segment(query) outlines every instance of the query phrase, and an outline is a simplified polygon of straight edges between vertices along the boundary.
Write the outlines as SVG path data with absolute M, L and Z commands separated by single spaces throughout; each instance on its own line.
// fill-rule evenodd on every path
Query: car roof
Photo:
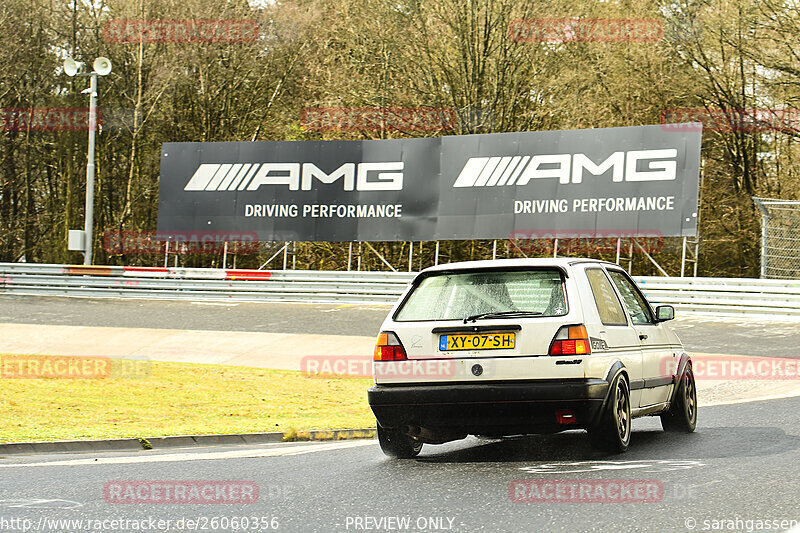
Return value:
M 591 263 L 615 266 L 619 266 L 614 263 L 588 258 L 571 258 L 561 257 L 559 258 L 527 258 L 487 260 L 460 262 L 436 265 L 422 270 L 421 273 L 428 273 L 440 271 L 467 270 L 490 268 L 517 267 L 554 267 L 565 271 L 569 270 L 571 266 L 581 263 Z

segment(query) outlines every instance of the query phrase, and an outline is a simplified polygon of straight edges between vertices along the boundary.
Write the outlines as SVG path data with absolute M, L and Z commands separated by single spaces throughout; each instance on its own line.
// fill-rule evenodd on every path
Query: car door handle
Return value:
M 642 340 L 646 340 L 648 337 L 648 335 L 644 334 L 639 334 L 639 339 Z

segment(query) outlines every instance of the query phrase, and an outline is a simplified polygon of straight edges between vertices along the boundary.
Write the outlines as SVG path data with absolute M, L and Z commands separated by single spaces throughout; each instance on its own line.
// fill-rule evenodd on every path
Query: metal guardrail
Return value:
M 262 302 L 271 301 L 358 304 L 390 304 L 395 302 L 415 274 L 390 272 L 280 270 L 276 271 L 96 266 L 92 267 L 17 263 L 0 263 L 0 294 L 81 296 L 231 302 Z M 768 314 L 800 317 L 800 280 L 779 280 L 706 278 L 635 277 L 636 281 L 653 304 L 670 304 L 680 309 L 701 312 L 732 314 Z
M 227 302 L 252 302 L 275 301 L 320 303 L 385 304 L 394 303 L 415 274 L 382 272 L 280 270 L 276 271 L 96 266 L 92 267 L 36 264 L 0 263 L 0 294 L 77 296 L 82 297 L 109 297 Z
M 704 277 L 692 278 L 634 277 L 636 281 L 650 302 L 656 304 L 670 304 L 678 308 L 699 312 L 705 312 L 731 314 L 755 314 L 786 315 L 800 317 L 800 280 L 771 280 L 747 278 L 712 278 Z

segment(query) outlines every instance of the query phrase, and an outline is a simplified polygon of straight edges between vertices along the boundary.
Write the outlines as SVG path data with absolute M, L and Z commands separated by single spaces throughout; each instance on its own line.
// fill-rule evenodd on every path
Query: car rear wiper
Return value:
M 520 318 L 543 315 L 541 312 L 531 311 L 504 311 L 500 312 L 488 312 L 472 315 L 464 318 L 464 323 L 473 322 L 477 321 L 478 319 L 507 317 L 512 318 Z

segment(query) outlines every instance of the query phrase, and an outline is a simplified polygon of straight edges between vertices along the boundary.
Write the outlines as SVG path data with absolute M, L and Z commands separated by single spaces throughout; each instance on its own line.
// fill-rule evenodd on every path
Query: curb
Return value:
M 297 432 L 290 431 L 283 434 L 283 441 L 312 441 L 335 440 L 358 439 L 365 439 L 376 438 L 376 428 L 368 428 L 365 429 L 320 430 L 300 431 Z
M 284 442 L 337 440 L 374 438 L 376 429 L 372 428 L 359 429 L 319 430 L 255 433 L 207 435 L 165 436 L 156 437 L 90 440 L 74 440 L 6 443 L 0 444 L 0 456 L 16 454 L 52 453 L 105 452 L 114 451 L 136 451 L 182 447 L 254 444 L 272 444 Z

